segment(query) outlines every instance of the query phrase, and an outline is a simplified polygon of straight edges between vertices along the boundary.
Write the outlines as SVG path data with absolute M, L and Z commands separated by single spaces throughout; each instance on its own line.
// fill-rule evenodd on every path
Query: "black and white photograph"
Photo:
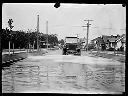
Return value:
M 67 3 L 2 3 L 2 21 L 1 40 L 0 47 L 1 45 L 2 61 L 2 93 L 46 93 L 69 94 L 125 94 L 125 74 L 126 66 L 125 68 L 126 54 L 126 6 L 123 6 L 123 4 L 89 4 Z

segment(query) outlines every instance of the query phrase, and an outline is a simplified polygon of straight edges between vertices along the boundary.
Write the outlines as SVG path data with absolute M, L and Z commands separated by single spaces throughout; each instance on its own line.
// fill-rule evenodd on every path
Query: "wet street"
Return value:
M 98 93 L 102 94 L 120 94 L 125 91 L 125 64 L 120 62 L 109 59 L 107 59 L 99 57 L 92 57 L 88 55 L 85 54 L 85 52 L 82 52 L 82 56 L 66 55 L 62 55 L 62 50 L 54 50 L 56 51 L 49 50 L 46 54 L 38 56 L 28 55 L 28 58 L 25 59 L 17 62 L 9 66 L 2 69 L 2 93 L 29 93 L 27 92 L 34 93 L 61 93 L 86 94 L 90 93 L 91 94 L 95 93 L 94 94 Z

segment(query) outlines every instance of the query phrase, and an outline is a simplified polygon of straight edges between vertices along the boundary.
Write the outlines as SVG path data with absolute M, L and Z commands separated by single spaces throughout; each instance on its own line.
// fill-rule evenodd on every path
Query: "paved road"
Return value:
M 5 93 L 11 92 L 14 93 L 36 92 L 47 93 L 54 93 L 52 92 L 59 93 L 74 93 L 78 94 L 82 93 L 86 94 L 90 93 L 93 94 L 98 93 L 117 94 L 125 91 L 124 88 L 125 84 L 124 83 L 124 64 L 117 61 L 107 59 L 99 57 L 91 57 L 86 54 L 86 52 L 82 52 L 82 56 L 66 55 L 60 55 L 62 54 L 62 50 L 58 50 L 54 51 L 50 50 L 45 55 L 39 56 L 34 56 L 30 55 L 25 59 L 12 65 L 9 67 L 4 68 L 4 70 L 2 70 L 2 92 Z

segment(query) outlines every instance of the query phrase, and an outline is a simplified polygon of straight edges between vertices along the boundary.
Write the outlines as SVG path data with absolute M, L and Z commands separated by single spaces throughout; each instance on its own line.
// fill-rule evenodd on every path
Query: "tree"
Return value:
M 58 44 L 58 39 L 56 35 L 54 34 L 50 34 L 52 35 L 48 35 L 48 40 L 49 44 L 52 44 L 54 46 Z
M 11 19 L 9 19 L 8 23 L 10 30 L 15 26 L 12 26 L 13 20 Z
M 60 42 L 59 43 L 62 45 L 64 45 L 64 40 L 62 39 L 58 41 Z
M 7 29 L 2 29 L 1 36 L 1 46 L 2 50 L 5 49 L 9 48 L 8 47 L 8 43 L 10 39 L 9 33 L 9 29 L 5 28 Z

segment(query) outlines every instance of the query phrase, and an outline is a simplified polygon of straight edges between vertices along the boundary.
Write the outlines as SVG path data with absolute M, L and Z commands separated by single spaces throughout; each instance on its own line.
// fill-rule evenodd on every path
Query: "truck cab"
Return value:
M 81 55 L 81 52 L 80 47 L 78 43 L 78 38 L 76 37 L 66 37 L 65 39 L 65 43 L 63 49 L 63 55 L 73 54 L 76 55 Z

